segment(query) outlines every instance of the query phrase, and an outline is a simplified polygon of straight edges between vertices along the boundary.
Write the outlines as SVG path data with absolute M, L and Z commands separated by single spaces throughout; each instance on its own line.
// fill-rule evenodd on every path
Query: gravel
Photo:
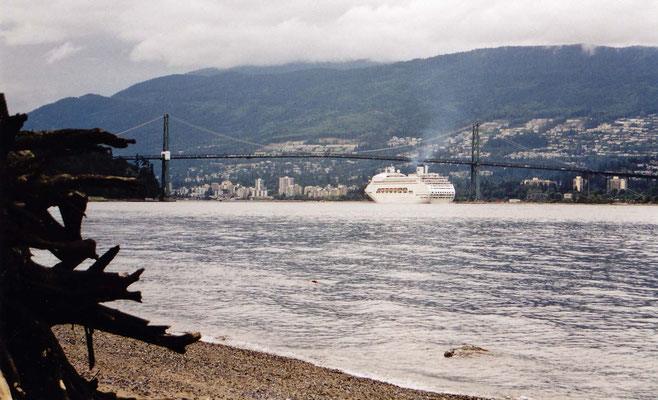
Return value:
M 240 349 L 224 345 L 199 342 L 188 347 L 186 354 L 182 355 L 166 349 L 98 331 L 94 333 L 94 346 L 97 365 L 89 372 L 84 334 L 82 327 L 58 326 L 53 329 L 70 361 L 81 374 L 88 379 L 95 377 L 99 380 L 99 390 L 106 392 L 112 391 L 122 396 L 143 399 L 442 399 L 450 400 L 479 399 L 475 397 L 435 393 L 403 388 L 371 379 L 355 377 L 337 370 L 318 367 L 307 362 L 265 353 Z

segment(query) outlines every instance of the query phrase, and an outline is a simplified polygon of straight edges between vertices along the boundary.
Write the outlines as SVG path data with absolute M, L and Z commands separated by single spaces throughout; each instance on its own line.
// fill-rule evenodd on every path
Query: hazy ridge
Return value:
M 426 130 L 449 129 L 475 121 L 502 119 L 522 121 L 540 117 L 590 117 L 600 120 L 658 112 L 658 47 L 599 48 L 593 50 L 575 45 L 554 47 L 508 47 L 487 49 L 381 65 L 358 62 L 351 64 L 294 64 L 287 67 L 248 67 L 222 71 L 210 69 L 152 79 L 135 85 L 108 97 L 93 95 L 63 99 L 30 112 L 26 129 L 50 129 L 80 127 L 99 127 L 116 133 L 167 113 L 214 131 L 260 143 L 331 137 L 355 139 L 376 146 L 394 136 L 421 137 Z M 181 150 L 220 144 L 223 151 L 246 150 L 245 145 L 240 145 L 182 126 L 173 126 L 171 147 Z M 130 152 L 153 153 L 158 150 L 160 128 L 151 126 L 130 132 L 139 142 Z

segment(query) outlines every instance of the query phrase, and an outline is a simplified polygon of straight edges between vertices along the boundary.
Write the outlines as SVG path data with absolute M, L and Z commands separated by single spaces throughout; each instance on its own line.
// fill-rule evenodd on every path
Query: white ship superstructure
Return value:
M 448 203 L 452 202 L 455 196 L 455 191 L 454 187 L 447 178 L 436 173 L 428 173 L 428 166 L 421 166 L 417 167 L 416 174 L 405 175 L 391 166 L 385 169 L 385 171 L 374 176 L 368 185 L 365 190 L 366 194 L 377 203 Z

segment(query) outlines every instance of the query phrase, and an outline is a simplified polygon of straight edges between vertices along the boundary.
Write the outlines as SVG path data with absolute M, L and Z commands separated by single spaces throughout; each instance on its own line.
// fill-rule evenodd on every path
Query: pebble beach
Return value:
M 84 332 L 80 326 L 55 326 L 54 331 L 70 361 L 85 378 L 98 378 L 100 391 L 116 392 L 119 396 L 140 399 L 332 399 L 418 399 L 475 400 L 480 398 L 466 396 L 436 393 L 403 388 L 375 380 L 352 376 L 338 370 L 319 367 L 304 361 L 212 343 L 200 342 L 188 346 L 186 354 L 178 354 L 170 350 L 98 331 L 93 335 L 96 360 L 94 368 L 89 370 Z

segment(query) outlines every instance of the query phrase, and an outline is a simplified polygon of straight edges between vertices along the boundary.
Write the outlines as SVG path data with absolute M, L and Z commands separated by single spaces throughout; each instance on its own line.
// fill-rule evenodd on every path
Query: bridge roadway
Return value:
M 391 156 L 371 155 L 340 153 L 278 153 L 276 154 L 221 154 L 171 155 L 171 160 L 178 159 L 272 159 L 295 158 L 321 158 L 344 159 L 389 161 L 400 162 L 409 162 L 416 161 L 421 163 L 438 164 L 463 165 L 473 165 L 474 163 L 470 161 L 449 159 L 440 159 L 430 158 L 419 160 L 403 156 Z M 588 175 L 598 174 L 608 176 L 621 176 L 633 178 L 658 179 L 658 174 L 653 174 L 602 170 L 574 167 L 566 167 L 526 164 L 499 162 L 480 161 L 479 166 L 510 168 L 516 168 L 542 170 L 549 170 L 567 172 L 573 172 Z M 162 155 L 136 155 L 134 156 L 115 156 L 115 158 L 127 160 L 133 160 L 137 157 L 149 160 L 162 160 Z

